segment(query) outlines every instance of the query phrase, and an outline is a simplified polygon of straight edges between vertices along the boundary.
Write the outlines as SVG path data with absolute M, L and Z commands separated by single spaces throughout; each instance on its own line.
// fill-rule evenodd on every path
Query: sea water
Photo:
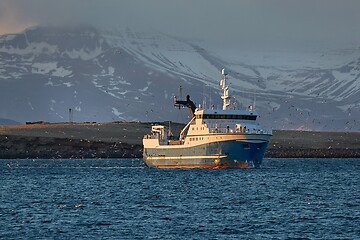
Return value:
M 0 160 L 0 239 L 360 239 L 360 159 L 265 159 L 260 169 L 227 169 L 163 170 L 146 168 L 141 159 L 87 159 L 37 160 Z

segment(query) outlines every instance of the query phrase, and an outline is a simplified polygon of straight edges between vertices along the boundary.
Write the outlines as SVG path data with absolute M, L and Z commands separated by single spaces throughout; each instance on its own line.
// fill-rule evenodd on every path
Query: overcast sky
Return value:
M 360 45 L 360 0 L 207 0 L 0 0 L 0 34 L 20 31 L 29 26 L 40 24 L 89 23 L 109 28 L 130 26 L 136 28 L 154 29 L 173 35 L 189 39 L 197 39 L 212 43 L 219 43 L 223 41 L 227 45 L 243 45 L 247 46 L 274 45 L 305 46 L 309 44 L 331 44 L 340 46 L 351 43 Z

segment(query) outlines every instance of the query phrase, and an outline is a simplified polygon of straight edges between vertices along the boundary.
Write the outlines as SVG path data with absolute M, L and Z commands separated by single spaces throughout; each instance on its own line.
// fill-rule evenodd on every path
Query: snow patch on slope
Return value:
M 72 71 L 68 70 L 61 66 L 59 67 L 57 67 L 58 63 L 56 62 L 38 62 L 32 64 L 32 73 L 35 74 L 42 74 L 44 75 L 49 74 L 56 77 L 64 77 L 68 76 L 72 74 Z
M 45 42 L 33 42 L 33 43 L 28 44 L 26 48 L 22 48 L 6 47 L 4 46 L 0 48 L 0 52 L 11 54 L 21 55 L 36 54 L 34 55 L 47 54 L 54 54 L 58 52 L 58 49 L 56 45 L 51 45 Z
M 66 51 L 65 54 L 71 59 L 80 59 L 85 61 L 90 60 L 98 56 L 104 52 L 101 47 L 96 47 L 95 49 L 91 50 L 83 48 L 79 49 L 80 50 L 73 49 L 70 51 Z
M 110 45 L 116 47 L 123 49 L 131 55 L 137 58 L 139 62 L 141 62 L 156 71 L 171 74 L 180 75 L 186 78 L 195 78 L 206 83 L 207 81 L 218 82 L 214 77 L 219 75 L 219 70 L 211 63 L 202 57 L 200 53 L 189 44 L 185 42 L 157 33 L 143 33 L 126 30 L 124 34 L 107 34 L 105 37 Z M 151 75 L 152 71 L 149 71 L 149 75 Z
M 112 108 L 112 113 L 117 117 L 123 120 L 127 120 L 123 117 L 121 116 L 125 113 L 124 112 L 120 112 L 117 108 L 113 107 Z

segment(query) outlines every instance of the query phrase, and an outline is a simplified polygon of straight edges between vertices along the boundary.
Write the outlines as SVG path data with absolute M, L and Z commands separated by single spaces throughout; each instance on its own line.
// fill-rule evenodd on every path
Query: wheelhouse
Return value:
M 227 114 L 198 114 L 200 115 L 196 115 L 196 119 L 231 119 L 248 120 L 256 120 L 257 116 L 255 115 L 245 115 Z

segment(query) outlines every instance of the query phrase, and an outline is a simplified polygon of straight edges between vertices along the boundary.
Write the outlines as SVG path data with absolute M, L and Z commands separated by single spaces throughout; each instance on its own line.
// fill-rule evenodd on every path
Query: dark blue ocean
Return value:
M 90 159 L 80 160 L 67 159 L 63 160 L 0 160 L 0 239 L 360 239 L 360 159 L 265 159 L 260 169 L 227 169 L 167 170 L 149 169 L 144 166 L 141 159 Z

